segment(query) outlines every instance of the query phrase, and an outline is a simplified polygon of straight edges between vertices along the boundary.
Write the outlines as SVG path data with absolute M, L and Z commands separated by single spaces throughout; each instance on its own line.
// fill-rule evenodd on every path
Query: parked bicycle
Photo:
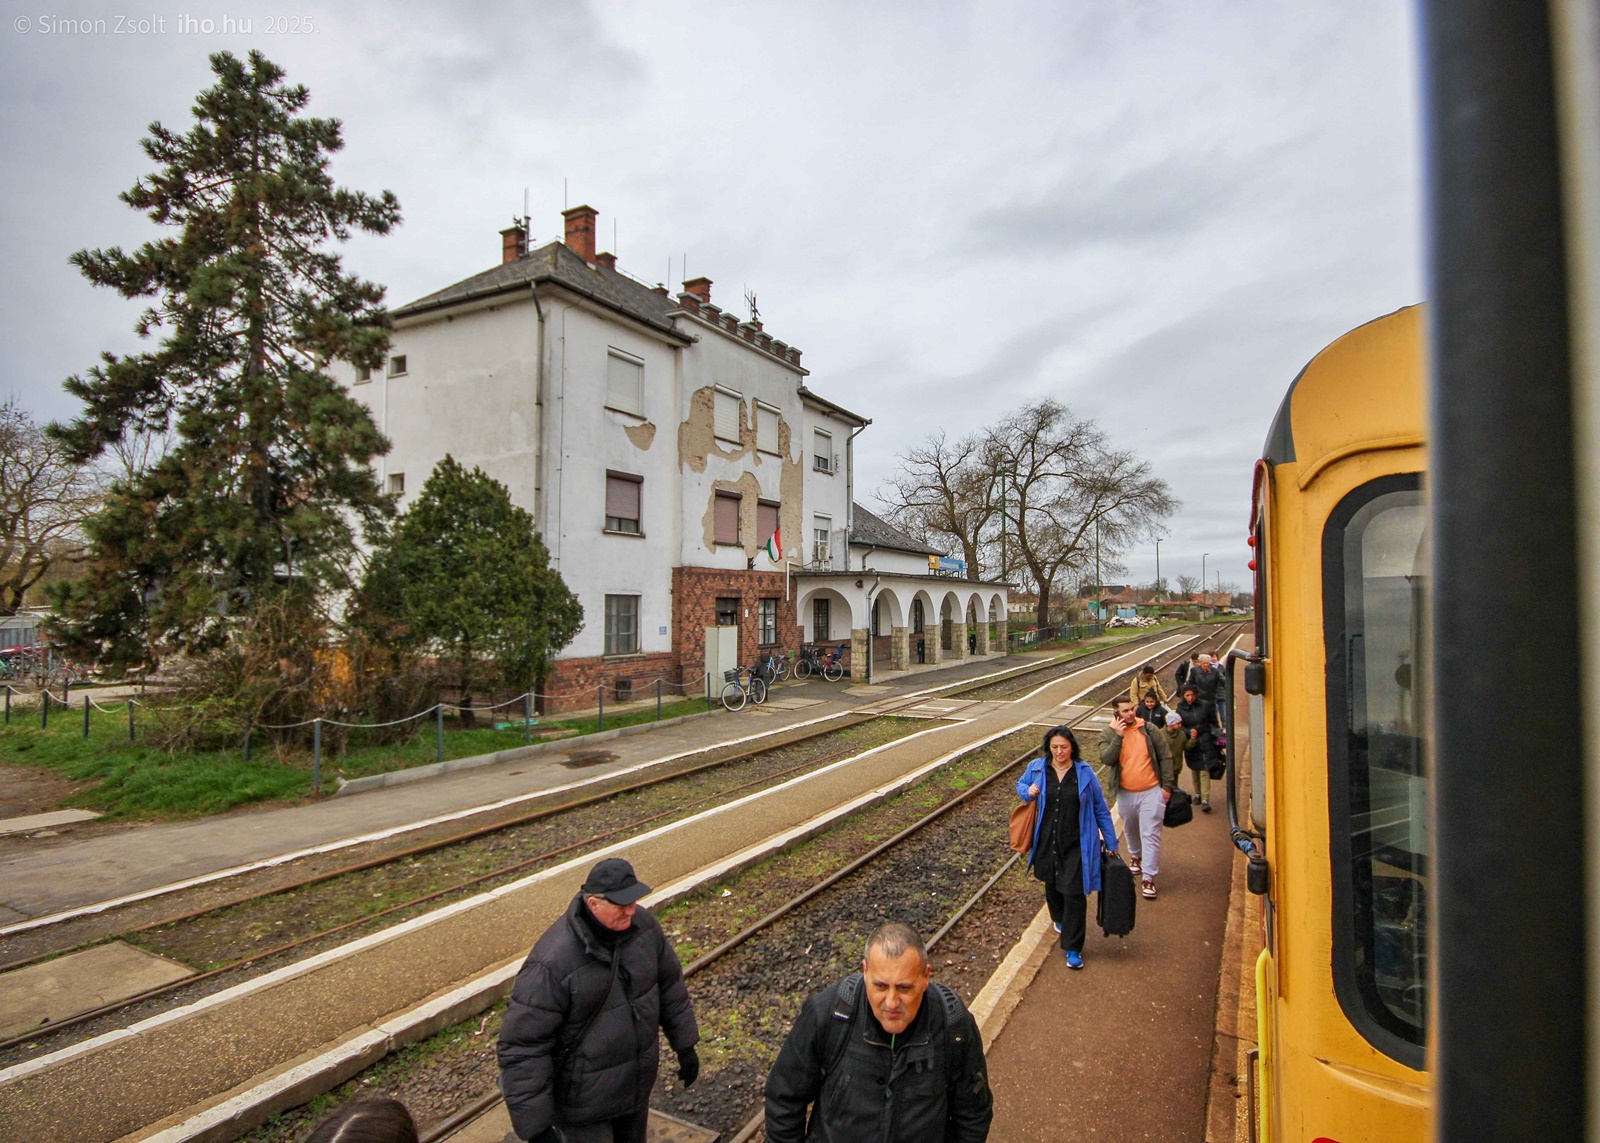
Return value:
M 767 683 L 758 670 L 740 667 L 723 672 L 726 682 L 720 694 L 722 705 L 731 712 L 741 711 L 749 700 L 759 705 L 765 702 L 768 690 Z
M 769 683 L 779 682 L 789 677 L 791 670 L 790 660 L 787 652 L 780 652 L 774 655 L 769 656 L 767 663 L 768 669 L 766 676 Z
M 843 656 L 847 645 L 842 643 L 835 652 L 825 653 L 815 646 L 804 647 L 794 667 L 794 674 L 797 679 L 804 679 L 816 673 L 829 681 L 837 681 L 843 677 Z

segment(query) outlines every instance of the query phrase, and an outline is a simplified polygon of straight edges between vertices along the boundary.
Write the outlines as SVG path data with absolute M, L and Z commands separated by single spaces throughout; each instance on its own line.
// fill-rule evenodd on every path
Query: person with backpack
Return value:
M 1217 714 L 1213 705 L 1201 698 L 1198 685 L 1185 685 L 1182 696 L 1173 713 L 1179 717 L 1185 741 L 1184 761 L 1191 774 L 1195 796 L 1203 812 L 1210 812 L 1209 793 L 1211 774 L 1220 768 L 1222 760 L 1215 738 L 1219 729 Z
M 1119 840 L 1095 770 L 1082 760 L 1079 745 L 1071 729 L 1063 724 L 1045 733 L 1042 755 L 1029 762 L 1016 786 L 1019 798 L 1037 804 L 1032 845 L 1028 853 L 1028 867 L 1044 885 L 1045 899 L 1069 969 L 1083 968 L 1082 951 L 1086 934 L 1087 893 L 1101 891 L 1101 848 L 1116 854 Z
M 501 1088 L 517 1139 L 541 1143 L 645 1143 L 651 1091 L 658 1075 L 660 1027 L 677 1057 L 679 1077 L 688 1088 L 699 1073 L 697 1024 L 678 957 L 655 918 L 636 903 L 650 892 L 625 859 L 609 857 L 597 863 L 564 914 L 538 939 L 515 980 L 497 1044 Z
M 766 1080 L 764 1136 L 768 1143 L 984 1143 L 994 1112 L 982 1042 L 974 1020 L 955 991 L 933 981 L 925 941 L 907 925 L 888 921 L 868 937 L 861 971 L 810 996 L 804 1003 Z
M 1156 705 L 1165 708 L 1171 700 L 1158 677 L 1154 663 L 1147 663 L 1135 677 L 1130 685 L 1129 696 L 1137 704 L 1142 704 L 1146 697 L 1152 694 L 1156 697 Z

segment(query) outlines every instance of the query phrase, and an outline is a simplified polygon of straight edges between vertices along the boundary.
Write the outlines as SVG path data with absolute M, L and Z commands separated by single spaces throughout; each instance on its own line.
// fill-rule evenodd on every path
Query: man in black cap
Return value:
M 636 903 L 650 892 L 625 859 L 609 858 L 597 863 L 564 915 L 539 938 L 516 978 L 497 1044 L 501 1091 L 508 1105 L 516 1138 L 541 1143 L 645 1143 L 650 1094 L 659 1068 L 657 1027 L 663 1029 L 678 1059 L 680 1078 L 687 1088 L 700 1071 L 694 1046 L 700 1036 L 680 964 L 657 921 Z

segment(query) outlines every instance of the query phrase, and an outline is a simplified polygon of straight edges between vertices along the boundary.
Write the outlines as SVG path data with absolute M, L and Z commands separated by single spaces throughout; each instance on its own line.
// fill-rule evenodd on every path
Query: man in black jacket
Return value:
M 931 981 L 931 970 L 923 940 L 905 924 L 887 923 L 875 930 L 868 941 L 861 972 L 808 997 L 773 1066 L 765 1087 L 765 1139 L 772 1143 L 980 1143 L 988 1137 L 993 1104 L 979 1031 L 956 993 Z
M 698 1028 L 677 956 L 655 919 L 636 903 L 649 892 L 626 860 L 611 858 L 598 862 L 565 914 L 540 937 L 516 978 L 497 1044 L 501 1091 L 506 1099 L 516 1137 L 538 1143 L 645 1143 L 650 1094 L 658 1073 L 658 1026 L 678 1056 L 680 1078 L 689 1087 L 698 1075 Z

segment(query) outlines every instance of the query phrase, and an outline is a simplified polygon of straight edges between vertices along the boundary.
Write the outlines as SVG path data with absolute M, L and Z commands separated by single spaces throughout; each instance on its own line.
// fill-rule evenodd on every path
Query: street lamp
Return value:
M 1207 583 L 1206 570 L 1206 560 L 1209 553 L 1203 553 L 1202 562 L 1201 592 L 1202 598 L 1200 602 L 1202 609 L 1205 605 L 1206 583 Z

